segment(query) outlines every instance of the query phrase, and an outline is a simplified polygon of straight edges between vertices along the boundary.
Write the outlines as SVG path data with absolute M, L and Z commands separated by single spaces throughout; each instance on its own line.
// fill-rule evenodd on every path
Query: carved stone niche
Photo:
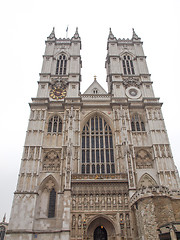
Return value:
M 150 150 L 142 149 L 138 149 L 140 150 L 136 150 L 135 158 L 136 166 L 137 169 L 146 169 L 153 168 L 153 161 L 152 156 L 149 151 Z
M 123 80 L 123 84 L 125 87 L 126 88 L 133 86 L 139 88 L 141 87 L 139 86 L 143 83 L 139 81 L 141 80 L 140 79 L 136 77 L 124 77 Z
M 48 171 L 59 171 L 60 169 L 60 154 L 53 150 L 50 151 L 46 153 L 45 154 L 44 159 L 43 157 L 42 170 L 50 172 Z

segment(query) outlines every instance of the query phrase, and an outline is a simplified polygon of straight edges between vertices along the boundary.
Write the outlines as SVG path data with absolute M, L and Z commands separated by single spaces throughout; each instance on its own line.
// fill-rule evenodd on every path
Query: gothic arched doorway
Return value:
M 107 240 L 107 234 L 106 230 L 103 226 L 99 226 L 95 229 L 94 234 L 94 240 Z
M 102 216 L 97 216 L 91 219 L 87 224 L 87 233 L 86 231 L 87 236 L 87 240 L 114 240 L 116 239 L 116 235 L 115 224 L 111 219 L 106 216 L 104 216 L 100 215 Z

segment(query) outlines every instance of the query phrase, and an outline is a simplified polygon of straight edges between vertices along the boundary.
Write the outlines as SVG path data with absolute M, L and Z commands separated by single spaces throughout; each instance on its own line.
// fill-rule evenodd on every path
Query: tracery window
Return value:
M 55 217 L 55 211 L 56 197 L 56 192 L 54 188 L 52 188 L 51 192 L 50 190 L 49 201 L 48 216 L 48 218 L 52 218 Z
M 67 59 L 65 55 L 63 54 L 61 54 L 57 60 L 56 69 L 56 74 L 61 75 L 65 75 L 67 71 Z
M 82 133 L 82 160 L 81 171 L 82 173 L 93 174 L 100 173 L 98 174 L 111 173 L 115 173 L 114 155 L 113 146 L 113 142 L 112 131 L 110 127 L 104 119 L 98 116 L 94 116 L 88 120 L 84 126 Z
M 133 75 L 135 74 L 134 67 L 132 59 L 133 58 L 129 55 L 124 55 L 123 58 L 122 62 L 123 66 L 123 71 L 125 75 Z
M 58 116 L 54 116 L 51 118 L 50 119 L 48 123 L 48 133 L 61 133 L 62 131 L 62 121 L 60 117 Z
M 145 126 L 144 122 L 141 117 L 137 114 L 134 114 L 131 119 L 131 127 L 132 131 L 145 131 Z

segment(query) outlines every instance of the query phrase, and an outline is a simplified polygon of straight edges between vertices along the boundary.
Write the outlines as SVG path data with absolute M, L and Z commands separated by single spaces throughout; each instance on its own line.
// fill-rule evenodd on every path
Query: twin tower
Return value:
M 134 31 L 131 39 L 117 39 L 110 30 L 108 38 L 106 64 L 108 92 L 107 93 L 95 78 L 93 82 L 83 94 L 80 92 L 81 74 L 81 39 L 77 30 L 71 39 L 56 39 L 54 29 L 47 39 L 36 99 L 32 98 L 30 105 L 30 115 L 16 191 L 15 191 L 10 220 L 6 240 L 110 240 L 142 240 L 179 239 L 180 229 L 180 207 L 179 176 L 174 163 L 161 109 L 162 104 L 154 95 L 151 78 L 147 66 L 141 40 Z

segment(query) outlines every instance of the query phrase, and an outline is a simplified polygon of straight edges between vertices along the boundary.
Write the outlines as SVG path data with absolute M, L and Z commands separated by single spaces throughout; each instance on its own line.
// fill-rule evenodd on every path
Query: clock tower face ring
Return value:
M 133 99 L 137 99 L 141 97 L 141 92 L 137 87 L 131 86 L 133 87 L 128 87 L 126 90 L 126 96 L 129 98 Z
M 67 92 L 65 87 L 59 87 L 61 88 L 57 87 L 53 87 L 50 91 L 50 94 L 49 94 L 51 98 L 55 100 L 59 100 L 65 98 Z

